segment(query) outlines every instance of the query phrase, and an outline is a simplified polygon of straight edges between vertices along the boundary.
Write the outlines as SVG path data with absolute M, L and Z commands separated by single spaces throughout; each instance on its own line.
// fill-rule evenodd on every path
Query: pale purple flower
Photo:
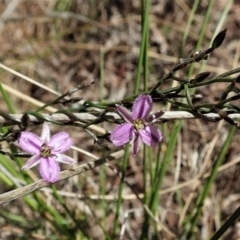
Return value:
M 67 164 L 75 164 L 76 162 L 74 159 L 62 153 L 66 151 L 71 147 L 73 143 L 72 139 L 67 132 L 60 132 L 54 135 L 50 139 L 50 130 L 48 124 L 44 121 L 42 132 L 40 137 L 35 134 L 31 132 L 23 131 L 20 136 L 18 140 L 19 146 L 25 151 L 34 155 L 23 165 L 22 170 L 29 169 L 39 164 L 39 171 L 44 181 L 51 183 L 55 182 L 59 179 L 60 169 L 58 162 L 61 162 Z
M 111 134 L 110 139 L 115 146 L 121 146 L 129 142 L 133 139 L 132 151 L 133 155 L 136 155 L 139 149 L 139 140 L 141 139 L 145 144 L 149 146 L 154 147 L 158 145 L 158 143 L 162 141 L 162 135 L 160 130 L 155 126 L 151 124 L 156 121 L 159 117 L 163 115 L 163 112 L 161 111 L 154 114 L 149 114 L 152 110 L 152 99 L 150 95 L 141 95 L 135 99 L 132 109 L 132 113 L 128 111 L 125 107 L 118 105 L 117 106 L 118 113 L 123 117 L 126 122 L 114 128 Z

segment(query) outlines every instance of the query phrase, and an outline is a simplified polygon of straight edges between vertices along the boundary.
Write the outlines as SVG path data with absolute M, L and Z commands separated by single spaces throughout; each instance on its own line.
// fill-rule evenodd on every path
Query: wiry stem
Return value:
M 121 150 L 120 151 L 113 153 L 108 156 L 101 158 L 97 160 L 93 160 L 85 163 L 79 166 L 73 167 L 72 169 L 63 171 L 60 174 L 59 181 L 63 180 L 82 173 L 88 171 L 97 167 L 113 160 L 115 160 L 123 156 L 125 151 Z M 33 183 L 17 189 L 11 191 L 0 195 L 0 204 L 6 203 L 13 200 L 45 187 L 50 185 L 51 184 L 41 180 L 38 181 Z
M 71 122 L 79 122 L 83 124 L 84 122 L 93 121 L 100 117 L 94 115 L 90 113 L 74 113 L 70 116 L 63 114 L 55 113 L 57 114 L 41 114 L 42 118 L 41 119 L 36 117 L 37 116 L 29 115 L 29 117 L 30 123 L 34 124 L 38 124 L 44 122 L 44 121 L 53 122 L 59 124 L 63 124 Z M 199 115 L 195 115 L 187 111 L 164 111 L 164 113 L 159 119 L 159 120 L 163 120 L 186 119 L 196 119 L 201 117 Z M 3 126 L 8 126 L 13 125 L 17 123 L 21 123 L 21 120 L 23 116 L 22 114 L 10 114 L 9 113 L 8 118 L 0 116 L 0 124 Z M 120 120 L 121 118 L 118 114 L 114 113 L 108 113 L 104 116 L 103 120 L 107 120 L 112 122 Z M 215 120 L 219 120 L 222 118 L 216 113 L 207 113 L 201 115 Z M 240 117 L 240 113 L 230 113 L 232 114 L 228 114 L 228 117 L 232 119 L 239 119 Z

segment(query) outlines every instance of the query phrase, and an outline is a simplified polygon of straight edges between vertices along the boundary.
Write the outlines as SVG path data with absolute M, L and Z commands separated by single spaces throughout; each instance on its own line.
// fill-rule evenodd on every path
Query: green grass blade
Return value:
M 161 187 L 162 182 L 167 170 L 169 163 L 172 158 L 177 140 L 178 134 L 180 130 L 182 125 L 182 121 L 175 121 L 171 135 L 168 142 L 168 147 L 163 159 L 163 161 L 158 173 L 156 175 L 157 180 L 154 186 L 154 188 L 150 197 L 149 206 L 150 209 L 153 214 L 155 214 L 158 205 L 159 197 L 158 191 Z M 142 232 L 141 239 L 148 239 L 148 232 L 150 225 L 150 218 L 149 214 L 145 213 L 145 217 L 142 229 Z
M 188 240 L 192 235 L 193 237 L 194 230 L 197 223 L 199 217 L 201 213 L 204 202 L 216 177 L 217 175 L 218 169 L 222 163 L 223 160 L 226 154 L 233 137 L 236 130 L 236 128 L 234 125 L 230 130 L 226 140 L 221 149 L 221 151 L 218 156 L 214 165 L 211 173 L 210 176 L 204 185 L 204 186 L 197 200 L 195 209 L 196 209 L 190 218 L 188 222 L 190 222 L 191 225 L 187 235 Z
M 5 102 L 7 105 L 9 109 L 10 113 L 14 114 L 15 113 L 15 109 L 13 105 L 11 100 L 6 92 L 2 86 L 1 82 L 0 85 L 0 91 L 3 97 Z
M 143 68 L 144 74 L 143 72 L 144 86 L 144 92 L 147 92 L 148 90 L 148 86 L 149 68 L 149 60 L 148 56 L 149 42 L 149 16 L 150 4 L 150 0 L 146 0 L 145 6 L 146 4 L 146 10 L 144 19 L 146 22 L 144 26 L 146 29 L 145 44 L 144 51 Z
M 212 237 L 210 240 L 216 240 L 220 239 L 223 235 L 229 228 L 233 226 L 234 222 L 240 217 L 240 207 L 238 207 L 235 211 L 227 220 L 220 228 Z
M 201 32 L 200 30 L 198 41 L 196 46 L 196 50 L 199 50 L 201 47 L 203 41 L 207 26 L 209 22 L 210 16 L 211 16 L 214 3 L 214 0 L 210 0 L 209 3 L 206 14 L 204 18 L 204 19 L 203 23 L 201 27 Z M 190 69 L 189 67 L 188 77 L 190 78 L 192 76 L 195 64 L 191 64 Z
M 146 52 L 148 49 L 146 50 L 147 41 L 149 25 L 148 27 L 148 19 L 150 4 L 150 0 L 146 0 L 146 1 L 143 7 L 144 9 L 144 17 L 142 31 L 142 37 L 141 42 L 139 60 L 138 58 L 137 74 L 135 83 L 134 88 L 134 94 L 138 94 L 140 85 L 140 81 L 142 69 L 144 57 L 145 54 L 145 59 L 147 59 Z M 145 67 L 146 67 L 148 60 L 145 60 Z M 145 68 L 145 72 L 147 76 L 148 74 L 146 71 L 147 71 L 146 68 Z
M 113 233 L 113 239 L 115 239 L 117 235 L 118 224 L 119 220 L 119 215 L 122 202 L 122 196 L 124 185 L 125 176 L 128 163 L 129 155 L 129 145 L 128 143 L 125 147 L 124 159 L 123 164 L 121 175 L 121 181 L 119 186 L 118 197 L 116 209 L 115 220 L 114 218 Z
M 190 29 L 191 26 L 195 15 L 195 13 L 199 4 L 199 0 L 195 0 L 191 9 L 190 17 L 189 17 L 186 28 L 184 32 L 184 34 L 182 40 L 181 53 L 184 48 L 186 43 L 186 42 Z

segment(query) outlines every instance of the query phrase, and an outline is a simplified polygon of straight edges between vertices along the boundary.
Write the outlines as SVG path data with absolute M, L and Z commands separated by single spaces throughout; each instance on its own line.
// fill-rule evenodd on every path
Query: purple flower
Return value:
M 73 142 L 68 133 L 66 132 L 60 132 L 54 135 L 50 139 L 50 130 L 48 124 L 44 122 L 42 132 L 40 137 L 33 133 L 25 131 L 21 132 L 18 142 L 19 146 L 25 151 L 34 155 L 23 165 L 22 170 L 29 169 L 39 164 L 40 164 L 39 169 L 40 174 L 44 181 L 51 183 L 55 182 L 59 179 L 60 169 L 58 162 L 62 162 L 68 164 L 75 164 L 76 162 L 74 159 L 62 153 L 68 150 L 72 146 Z
M 162 141 L 162 135 L 160 131 L 157 127 L 151 124 L 156 121 L 156 119 L 163 115 L 163 112 L 161 111 L 154 114 L 150 114 L 152 107 L 152 99 L 150 95 L 141 95 L 135 99 L 132 110 L 132 113 L 122 106 L 118 105 L 117 106 L 118 113 L 123 117 L 126 122 L 118 126 L 113 130 L 111 134 L 110 139 L 115 146 L 121 146 L 129 142 L 133 139 L 132 151 L 133 155 L 136 155 L 139 149 L 139 138 L 148 146 L 155 147 L 158 143 Z

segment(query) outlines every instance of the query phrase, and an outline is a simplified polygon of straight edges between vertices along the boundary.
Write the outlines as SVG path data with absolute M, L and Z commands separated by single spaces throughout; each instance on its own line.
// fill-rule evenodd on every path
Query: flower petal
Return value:
M 21 169 L 24 170 L 30 169 L 31 168 L 35 166 L 40 163 L 40 160 L 41 156 L 36 154 L 37 155 L 34 155 L 23 165 Z
M 143 129 L 139 131 L 140 137 L 141 135 L 142 140 L 145 144 L 149 146 L 154 147 L 160 142 L 162 141 L 162 135 L 160 131 L 157 127 L 152 125 L 148 125 Z
M 132 113 L 129 111 L 124 107 L 120 105 L 117 105 L 117 109 L 119 114 L 123 117 L 125 121 L 131 123 L 133 122 Z
M 48 143 L 50 139 L 50 129 L 47 122 L 44 122 L 41 135 L 41 139 L 43 143 Z
M 50 151 L 54 154 L 55 153 L 61 153 L 66 151 L 72 146 L 73 142 L 72 138 L 71 138 L 67 132 L 61 132 L 54 135 L 53 135 L 48 144 L 48 146 L 52 147 L 52 151 Z
M 134 135 L 132 149 L 132 153 L 135 157 L 138 151 L 139 151 L 140 143 L 139 138 L 139 134 L 137 133 L 135 134 Z
M 40 149 L 42 145 L 42 142 L 39 137 L 35 134 L 30 132 L 24 132 L 26 131 L 22 132 L 21 131 L 20 137 L 18 139 L 18 143 L 20 147 L 23 150 L 29 153 L 38 154 L 40 153 Z
M 59 178 L 60 171 L 60 167 L 58 163 L 55 161 L 53 157 L 50 157 L 46 158 L 41 158 L 40 163 L 39 171 L 41 176 L 42 177 L 44 181 L 51 183 L 52 183 L 56 182 Z
M 58 154 L 60 153 L 56 154 L 56 158 L 55 160 L 59 162 L 61 162 L 67 164 L 76 164 L 76 161 L 72 158 L 64 154 Z
M 130 123 L 124 123 L 114 128 L 110 136 L 110 139 L 115 146 L 121 146 L 125 144 L 130 141 L 131 141 L 133 134 L 133 125 Z
M 139 95 L 139 97 L 135 99 L 132 109 L 133 115 L 132 115 L 134 120 L 139 119 L 144 119 L 149 115 L 152 110 L 152 99 L 150 95 Z

